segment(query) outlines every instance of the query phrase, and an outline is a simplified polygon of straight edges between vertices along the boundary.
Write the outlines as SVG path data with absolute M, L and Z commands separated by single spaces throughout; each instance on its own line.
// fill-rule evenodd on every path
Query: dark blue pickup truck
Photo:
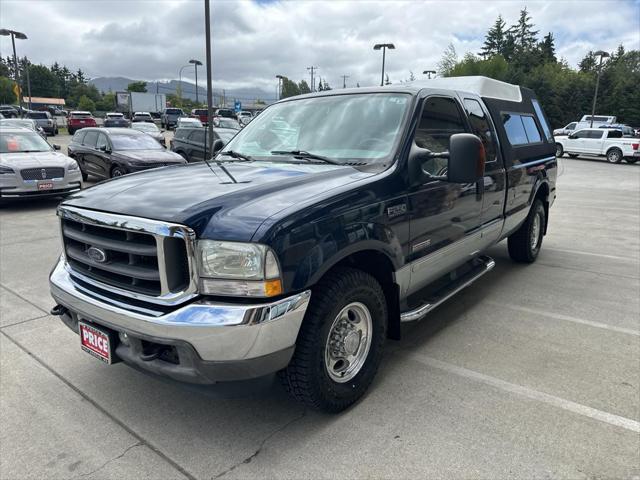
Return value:
M 415 85 L 337 90 L 285 99 L 267 108 L 209 161 L 132 174 L 83 190 L 59 206 L 64 252 L 50 276 L 51 293 L 57 304 L 52 311 L 80 336 L 80 348 L 104 363 L 122 361 L 136 368 L 185 382 L 208 384 L 252 379 L 278 372 L 286 389 L 298 400 L 325 411 L 337 412 L 358 401 L 373 380 L 387 339 L 400 339 L 402 322 L 415 321 L 491 269 L 495 262 L 482 252 L 505 238 L 513 260 L 532 263 L 538 256 L 556 192 L 557 165 L 554 140 L 541 108 L 531 90 L 481 77 L 431 79 Z

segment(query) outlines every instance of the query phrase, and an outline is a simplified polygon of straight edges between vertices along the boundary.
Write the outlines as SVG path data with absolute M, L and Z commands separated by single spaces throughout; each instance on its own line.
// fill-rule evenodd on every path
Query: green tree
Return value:
M 517 23 L 510 28 L 515 42 L 516 50 L 521 51 L 528 51 L 534 49 L 537 43 L 536 36 L 539 32 L 537 30 L 533 30 L 534 26 L 531 20 L 531 17 L 527 11 L 526 7 L 520 11 L 520 15 Z
M 127 87 L 127 91 L 132 92 L 143 92 L 141 93 L 147 92 L 147 82 L 143 81 L 134 81 L 136 82 L 129 83 Z
M 14 82 L 10 79 L 4 76 L 0 76 L 0 103 L 5 104 L 12 104 L 16 103 L 17 99 L 15 94 L 13 90 Z
M 34 65 L 30 64 L 28 67 L 29 71 L 29 76 L 31 87 L 31 94 L 35 97 L 60 97 L 60 92 L 58 82 L 56 77 L 49 68 L 43 65 Z M 26 84 L 26 75 L 23 82 Z M 25 88 L 24 91 L 28 91 Z
M 458 62 L 458 57 L 454 46 L 451 42 L 446 48 L 440 61 L 437 66 L 438 68 L 438 72 L 443 76 L 451 76 L 452 71 Z
M 494 24 L 487 33 L 480 55 L 485 59 L 495 55 L 503 55 L 506 39 L 506 23 L 501 15 L 499 15 Z
M 311 93 L 311 90 L 306 80 L 301 80 L 298 84 L 299 93 L 302 94 Z
M 103 95 L 101 99 L 97 102 L 95 102 L 95 107 L 97 111 L 111 111 L 115 109 L 116 105 L 116 101 L 115 94 L 110 92 Z
M 300 90 L 299 85 L 286 77 L 283 77 L 282 82 L 282 91 L 281 98 L 286 98 L 298 95 L 301 93 Z
M 96 111 L 96 105 L 94 101 L 87 96 L 83 94 L 80 98 L 77 106 L 79 110 L 88 111 L 92 112 Z
M 555 41 L 552 33 L 550 31 L 543 39 L 543 41 L 539 44 L 539 48 L 541 56 L 543 62 L 556 62 L 557 60 L 555 53 Z

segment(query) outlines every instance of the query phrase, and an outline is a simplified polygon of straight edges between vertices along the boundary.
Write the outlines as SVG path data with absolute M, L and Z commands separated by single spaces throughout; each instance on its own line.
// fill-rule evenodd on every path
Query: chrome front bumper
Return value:
M 261 359 L 278 358 L 270 367 L 273 372 L 286 366 L 294 349 L 297 335 L 308 305 L 311 293 L 307 291 L 273 302 L 250 304 L 236 304 L 198 300 L 194 301 L 167 313 L 157 315 L 145 314 L 127 309 L 124 304 L 94 294 L 75 281 L 62 257 L 52 271 L 50 277 L 51 293 L 56 302 L 70 311 L 74 321 L 83 320 L 102 325 L 118 332 L 125 332 L 130 336 L 170 345 L 186 345 L 195 352 L 197 362 L 231 366 L 231 370 L 242 371 L 241 362 L 248 362 L 254 365 L 261 363 Z M 243 371 L 237 377 L 251 376 L 250 372 L 263 373 L 264 368 L 252 368 L 249 372 Z M 224 379 L 230 380 L 229 376 L 225 372 Z M 123 357 L 126 363 L 134 363 Z M 140 364 L 142 368 L 148 365 Z

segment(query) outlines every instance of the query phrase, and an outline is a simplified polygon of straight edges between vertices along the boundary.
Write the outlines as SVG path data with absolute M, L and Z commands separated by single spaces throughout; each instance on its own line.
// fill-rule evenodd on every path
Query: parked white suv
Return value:
M 640 140 L 636 139 L 623 137 L 622 131 L 616 129 L 600 128 L 586 128 L 578 131 L 567 136 L 558 135 L 554 136 L 556 144 L 556 156 L 560 157 L 565 153 L 574 158 L 582 154 L 600 156 L 605 156 L 610 163 L 620 163 L 623 159 L 629 163 L 634 163 L 640 159 Z

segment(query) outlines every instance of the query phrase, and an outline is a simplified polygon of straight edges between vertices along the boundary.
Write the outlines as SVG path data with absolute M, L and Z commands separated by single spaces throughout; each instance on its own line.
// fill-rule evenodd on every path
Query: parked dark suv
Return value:
M 101 178 L 107 178 L 118 177 L 133 172 L 165 166 L 187 163 L 180 155 L 166 150 L 152 137 L 142 132 L 128 128 L 84 128 L 75 134 L 68 148 L 68 155 L 76 160 L 80 166 L 84 181 L 89 175 Z
M 171 150 L 179 154 L 189 162 L 202 161 L 205 155 L 205 141 L 207 132 L 207 128 L 176 128 L 174 137 L 171 141 Z M 218 151 L 226 145 L 237 132 L 237 130 L 221 128 L 213 128 L 214 138 L 214 153 Z
M 80 347 L 105 364 L 120 360 L 136 368 L 184 382 L 205 384 L 251 379 L 277 372 L 289 394 L 309 406 L 331 412 L 342 411 L 363 396 L 376 374 L 387 340 L 400 338 L 402 322 L 416 321 L 490 271 L 496 263 L 485 252 L 503 239 L 514 262 L 533 263 L 540 253 L 556 192 L 557 163 L 554 139 L 538 99 L 532 90 L 481 77 L 457 77 L 381 87 L 331 90 L 284 99 L 272 105 L 236 135 L 211 162 L 132 175 L 88 189 L 59 205 L 64 251 L 49 280 L 56 306 L 52 312 L 80 336 Z M 530 270 L 532 281 L 544 282 L 545 268 Z M 528 301 L 542 304 L 549 299 L 529 296 Z

